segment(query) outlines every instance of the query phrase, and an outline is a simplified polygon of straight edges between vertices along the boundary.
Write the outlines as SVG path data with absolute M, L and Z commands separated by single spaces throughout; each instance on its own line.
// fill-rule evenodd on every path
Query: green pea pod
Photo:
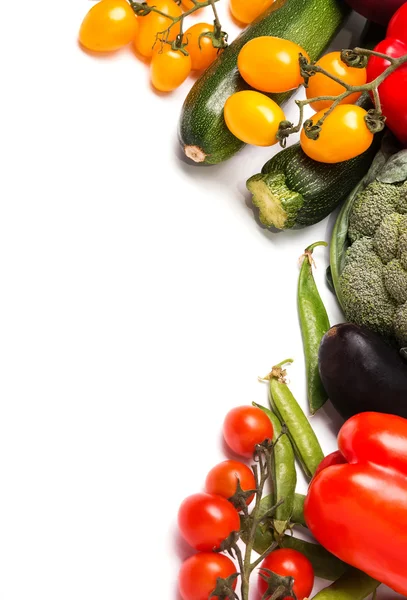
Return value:
M 317 593 L 313 600 L 363 600 L 375 591 L 375 590 L 381 584 L 364 573 L 350 567 L 340 578 L 328 587 Z
M 306 367 L 307 387 L 308 400 L 311 414 L 315 414 L 318 409 L 322 407 L 329 397 L 324 388 L 319 374 L 318 361 L 318 352 L 322 338 L 330 328 L 329 319 L 324 305 L 319 294 L 312 271 L 313 265 L 312 253 L 315 247 L 329 245 L 325 242 L 316 242 L 305 250 L 299 277 L 297 298 L 299 317 L 302 335 Z
M 349 566 L 330 553 L 320 545 L 302 540 L 285 534 L 280 540 L 280 547 L 294 549 L 300 552 L 308 558 L 313 566 L 314 571 L 316 576 L 330 581 L 334 581 L 345 573 Z M 269 526 L 262 525 L 257 528 L 253 550 L 259 554 L 263 553 L 273 544 L 274 540 L 273 533 Z
M 279 533 L 283 533 L 287 528 L 292 516 L 294 503 L 294 498 L 297 479 L 294 452 L 290 441 L 286 435 L 280 436 L 281 432 L 281 424 L 277 416 L 270 410 L 253 402 L 253 405 L 259 408 L 268 415 L 272 423 L 274 432 L 273 440 L 279 438 L 274 450 L 273 490 L 271 495 L 262 499 L 261 507 L 264 508 L 264 512 L 283 499 L 284 501 L 276 510 L 273 517 L 273 524 L 275 528 Z
M 293 510 L 291 519 L 293 524 L 303 525 L 301 526 L 307 527 L 304 516 L 304 505 L 306 496 L 301 494 L 296 493 L 294 497 Z
M 311 479 L 324 456 L 323 452 L 316 436 L 306 416 L 291 392 L 286 382 L 285 373 L 281 366 L 293 361 L 289 359 L 275 366 L 267 378 L 270 379 L 270 403 L 272 408 L 279 418 L 281 423 L 285 423 L 295 454 L 301 465 L 306 476 Z

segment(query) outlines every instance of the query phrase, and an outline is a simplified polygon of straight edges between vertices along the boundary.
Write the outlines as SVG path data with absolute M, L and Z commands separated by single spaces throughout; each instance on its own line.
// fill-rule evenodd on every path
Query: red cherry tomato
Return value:
M 294 583 L 293 590 L 298 600 L 303 600 L 309 597 L 312 591 L 314 583 L 314 572 L 311 562 L 301 553 L 295 550 L 286 548 L 288 549 L 280 549 L 273 552 L 265 559 L 261 565 L 260 569 L 265 568 L 281 576 L 290 576 L 294 578 Z M 267 589 L 267 584 L 262 577 L 259 576 L 258 583 L 258 588 L 262 597 Z M 284 598 L 284 600 L 290 600 L 292 596 Z
M 323 470 L 328 467 L 335 465 L 344 464 L 347 462 L 346 460 L 340 451 L 335 451 L 324 458 L 321 462 L 317 468 L 315 472 L 314 477 Z
M 212 553 L 199 553 L 187 559 L 181 567 L 179 574 L 179 590 L 183 600 L 208 600 L 209 596 L 216 586 L 217 578 L 225 579 L 237 572 L 234 563 L 227 557 L 221 554 Z M 236 587 L 237 581 L 236 579 L 232 588 Z M 219 600 L 218 595 L 211 600 Z
M 252 457 L 256 445 L 262 442 L 266 439 L 273 439 L 273 428 L 271 422 L 265 413 L 258 408 L 250 406 L 241 406 L 231 410 L 226 416 L 223 427 L 223 432 L 225 440 L 229 447 L 237 454 L 247 457 Z
M 240 530 L 240 519 L 238 513 L 231 503 L 224 498 L 213 494 L 200 493 L 187 497 L 183 502 L 180 507 L 178 515 L 178 523 L 180 531 L 185 540 L 195 549 L 201 551 L 209 551 L 219 548 L 222 541 L 226 539 L 232 532 Z
M 227 499 L 231 498 L 236 491 L 238 479 L 241 487 L 244 491 L 254 490 L 256 486 L 253 472 L 248 466 L 243 463 L 233 460 L 227 460 L 215 466 L 208 474 L 206 479 L 205 488 L 208 493 L 220 495 Z M 254 493 L 245 501 L 249 505 L 254 497 Z

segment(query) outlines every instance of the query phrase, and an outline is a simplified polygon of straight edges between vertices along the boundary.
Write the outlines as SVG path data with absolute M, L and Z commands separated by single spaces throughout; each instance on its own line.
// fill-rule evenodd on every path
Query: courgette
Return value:
M 366 174 L 377 150 L 378 138 L 367 151 L 355 158 L 337 164 L 326 164 L 314 161 L 305 154 L 298 143 L 278 153 L 263 166 L 262 173 L 252 176 L 247 182 L 247 187 L 252 194 L 253 205 L 258 208 L 260 221 L 268 227 L 284 229 L 305 227 L 319 222 L 334 210 L 349 194 L 355 186 Z
M 197 163 L 215 164 L 228 159 L 245 145 L 227 130 L 223 115 L 224 105 L 228 97 L 236 92 L 250 88 L 244 81 L 238 72 L 237 63 L 238 54 L 245 43 L 256 37 L 270 35 L 290 40 L 298 44 L 306 50 L 312 60 L 316 60 L 324 52 L 350 10 L 342 0 L 275 0 L 270 9 L 244 30 L 232 44 L 222 52 L 216 60 L 194 84 L 184 103 L 181 116 L 179 130 L 180 141 L 186 155 Z M 280 104 L 289 98 L 292 92 L 278 94 L 270 94 L 271 98 Z

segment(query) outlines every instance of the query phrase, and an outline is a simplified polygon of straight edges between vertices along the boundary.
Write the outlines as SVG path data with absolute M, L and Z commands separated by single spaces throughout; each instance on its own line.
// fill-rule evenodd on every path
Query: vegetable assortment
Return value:
M 330 275 L 334 291 L 348 322 L 332 326 L 313 277 L 313 251 L 327 242 L 309 244 L 301 258 L 297 292 L 298 317 L 302 335 L 309 411 L 312 416 L 330 401 L 346 421 L 338 435 L 338 451 L 325 456 L 309 420 L 289 388 L 286 367 L 292 359 L 276 364 L 264 379 L 269 382 L 269 407 L 254 404 L 230 409 L 223 423 L 225 445 L 243 460 L 226 459 L 209 470 L 202 490 L 183 500 L 178 513 L 178 531 L 191 548 L 191 555 L 179 569 L 179 589 L 182 600 L 248 600 L 255 579 L 259 600 L 309 600 L 317 576 L 334 582 L 313 597 L 317 600 L 363 600 L 382 583 L 407 596 L 407 580 L 404 553 L 407 542 L 407 402 L 407 150 L 401 147 L 407 145 L 407 2 L 361 0 L 228 0 L 232 18 L 248 26 L 230 46 L 220 23 L 215 0 L 101 0 L 86 14 L 79 31 L 80 45 L 91 52 L 115 52 L 128 45 L 149 64 L 153 88 L 167 94 L 182 85 L 192 71 L 204 71 L 187 96 L 181 114 L 179 137 L 186 156 L 197 163 L 216 164 L 231 157 L 246 144 L 284 147 L 246 182 L 263 225 L 280 229 L 304 227 L 319 222 L 345 200 L 333 231 L 330 247 Z M 348 3 L 373 20 L 389 23 L 386 38 L 375 46 L 323 53 L 349 12 Z M 282 105 L 301 84 L 307 98 L 295 101 L 300 115 L 296 124 L 287 121 Z M 213 21 L 184 26 L 186 18 L 205 9 L 212 11 Z M 306 496 L 296 493 L 298 463 L 310 485 Z M 318 543 L 306 541 L 293 535 L 296 527 L 307 528 Z M 288 136 L 299 132 L 299 143 L 286 147 Z M 304 110 L 308 105 L 316 112 L 306 120 Z M 397 139 L 381 133 L 388 126 Z

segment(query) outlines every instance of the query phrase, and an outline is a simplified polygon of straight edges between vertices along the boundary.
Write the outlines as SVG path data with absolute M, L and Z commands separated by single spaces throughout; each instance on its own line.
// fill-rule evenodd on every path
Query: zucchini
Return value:
M 237 68 L 238 55 L 244 44 L 256 37 L 270 35 L 290 40 L 298 44 L 306 50 L 312 60 L 316 60 L 324 51 L 341 25 L 345 16 L 349 13 L 349 9 L 342 0 L 276 0 L 266 12 L 244 30 L 232 44 L 222 52 L 216 60 L 195 83 L 184 102 L 179 127 L 179 137 L 186 156 L 198 163 L 215 164 L 228 159 L 245 145 L 227 129 L 223 116 L 224 104 L 233 93 L 250 88 L 241 77 Z M 270 94 L 271 98 L 280 104 L 289 98 L 292 92 L 277 94 Z
M 247 182 L 247 187 L 252 194 L 252 204 L 259 209 L 259 219 L 265 226 L 284 229 L 305 227 L 319 222 L 334 210 L 338 205 L 344 201 L 355 186 L 367 173 L 377 150 L 377 139 L 366 152 L 350 160 L 334 164 L 327 164 L 314 161 L 305 154 L 298 143 L 278 153 L 263 166 L 262 173 L 252 176 Z

